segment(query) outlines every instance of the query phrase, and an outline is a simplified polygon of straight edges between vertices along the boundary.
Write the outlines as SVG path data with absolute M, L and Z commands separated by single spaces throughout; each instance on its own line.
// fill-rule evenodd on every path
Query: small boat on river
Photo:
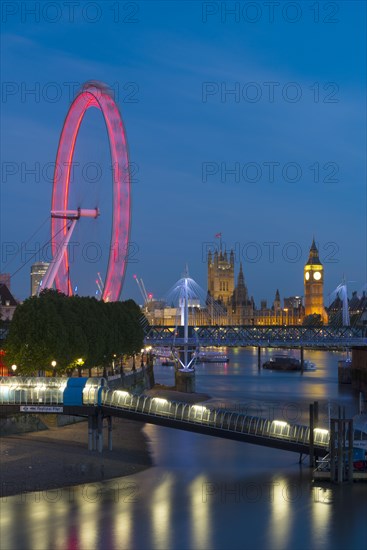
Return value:
M 229 358 L 227 354 L 223 352 L 216 350 L 201 350 L 197 355 L 196 363 L 225 363 L 229 362 Z
M 262 364 L 264 369 L 280 371 L 301 371 L 302 369 L 301 361 L 296 358 L 283 355 L 275 355 L 267 361 Z M 312 371 L 316 370 L 315 364 L 310 361 L 305 360 L 303 364 L 303 371 Z

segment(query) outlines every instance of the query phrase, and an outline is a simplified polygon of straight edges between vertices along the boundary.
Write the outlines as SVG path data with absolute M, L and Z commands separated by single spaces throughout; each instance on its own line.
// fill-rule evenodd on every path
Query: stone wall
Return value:
M 48 427 L 41 417 L 33 414 L 17 414 L 12 416 L 0 418 L 0 435 L 3 436 L 17 434 L 27 433 L 29 432 L 47 430 Z
M 146 389 L 151 389 L 154 385 L 154 375 L 153 366 L 145 366 L 144 368 L 140 368 L 135 371 L 130 372 L 121 376 L 120 375 L 111 377 L 108 378 L 108 387 L 112 389 L 125 389 L 132 392 L 142 392 Z

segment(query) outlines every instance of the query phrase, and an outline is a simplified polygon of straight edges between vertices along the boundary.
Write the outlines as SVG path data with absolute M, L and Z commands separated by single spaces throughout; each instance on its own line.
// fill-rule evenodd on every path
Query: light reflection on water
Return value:
M 173 480 L 172 475 L 169 475 L 154 489 L 151 498 L 151 521 L 153 537 L 153 546 L 157 548 L 171 548 L 171 542 L 170 537 L 171 531 L 170 529 L 171 521 L 170 513 L 172 505 L 172 484 Z
M 190 518 L 192 537 L 191 536 L 192 544 L 192 548 L 212 548 L 212 542 L 210 538 L 210 534 L 212 530 L 210 510 L 210 505 L 206 506 L 202 506 L 203 500 L 203 488 L 207 486 L 208 481 L 204 475 L 198 475 L 190 484 L 188 490 L 190 498 Z
M 270 519 L 269 526 L 273 536 L 274 548 L 289 548 L 289 519 L 291 515 L 291 507 L 289 493 L 287 485 L 287 478 L 280 478 L 274 483 L 273 492 L 273 497 L 271 501 Z
M 218 550 L 239 548 L 272 550 L 321 548 L 363 550 L 367 539 L 367 502 L 365 485 L 357 484 L 342 487 L 328 486 L 324 489 L 311 483 L 307 461 L 299 466 L 297 454 L 147 424 L 144 429 L 149 438 L 151 452 L 156 466 L 136 475 L 109 481 L 41 493 L 10 497 L 1 501 L 1 550 L 20 549 L 50 550 L 137 549 Z M 251 409 L 274 414 L 298 414 L 298 409 L 307 410 L 308 402 L 322 396 L 325 402 L 329 399 L 345 404 L 351 411 L 356 405 L 356 399 L 350 388 L 340 389 L 337 384 L 337 364 L 338 354 L 319 352 L 308 358 L 317 364 L 319 371 L 306 373 L 302 379 L 297 373 L 259 373 L 256 364 L 257 356 L 250 350 L 237 350 L 228 365 L 207 365 L 197 368 L 197 389 L 218 396 L 216 400 L 246 405 Z M 173 375 L 168 367 L 156 368 L 158 381 L 163 382 Z
M 12 497 L 2 504 L 2 521 L 8 521 L 8 528 L 2 531 L 2 550 L 13 548 L 45 550 L 79 549 L 86 550 L 97 548 L 118 549 L 214 549 L 262 548 L 266 550 L 320 548 L 363 550 L 366 537 L 366 488 L 356 484 L 351 487 L 333 487 L 325 491 L 310 484 L 308 468 L 301 477 L 294 465 L 284 474 L 267 473 L 251 475 L 226 472 L 223 463 L 223 474 L 175 470 L 171 472 L 157 467 L 128 478 L 63 491 L 57 503 L 52 504 L 32 493 L 27 496 L 26 502 L 20 503 L 20 497 Z M 123 489 L 127 483 L 135 483 L 138 490 L 132 499 L 124 497 Z M 266 451 L 270 460 L 275 459 L 274 452 Z M 246 473 L 246 460 L 242 470 Z M 88 502 L 95 497 L 96 503 Z M 90 488 L 86 497 L 86 487 Z

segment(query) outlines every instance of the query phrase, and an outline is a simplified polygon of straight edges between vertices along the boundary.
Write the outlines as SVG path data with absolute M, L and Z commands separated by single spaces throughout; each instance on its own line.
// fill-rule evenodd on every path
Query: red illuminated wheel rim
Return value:
M 76 140 L 83 117 L 88 109 L 94 107 L 101 110 L 106 126 L 110 148 L 112 167 L 113 189 L 113 206 L 111 240 L 108 263 L 102 297 L 106 301 L 119 301 L 126 269 L 126 261 L 130 230 L 130 176 L 128 152 L 126 134 L 120 112 L 107 86 L 98 82 L 90 82 L 85 84 L 72 103 L 66 117 L 60 138 L 57 154 L 53 184 L 52 205 L 52 211 L 67 210 L 68 206 L 71 170 Z M 68 295 L 72 295 L 72 287 L 69 275 L 69 258 L 66 250 L 55 278 L 56 289 Z M 65 219 L 51 218 L 52 253 L 54 258 L 62 243 L 68 230 Z

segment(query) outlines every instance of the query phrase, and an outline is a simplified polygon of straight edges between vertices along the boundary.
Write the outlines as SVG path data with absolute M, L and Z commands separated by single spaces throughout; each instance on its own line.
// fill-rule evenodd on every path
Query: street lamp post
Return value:
M 78 366 L 77 365 L 78 371 L 78 376 L 81 377 L 82 375 L 82 367 L 84 363 L 84 362 L 83 358 L 78 358 L 76 362 Z
M 289 312 L 288 308 L 284 308 L 285 316 L 285 323 L 288 327 L 289 321 L 289 315 L 288 310 Z
M 56 377 L 56 367 L 57 363 L 54 359 L 51 363 L 51 365 L 53 369 L 53 377 Z

